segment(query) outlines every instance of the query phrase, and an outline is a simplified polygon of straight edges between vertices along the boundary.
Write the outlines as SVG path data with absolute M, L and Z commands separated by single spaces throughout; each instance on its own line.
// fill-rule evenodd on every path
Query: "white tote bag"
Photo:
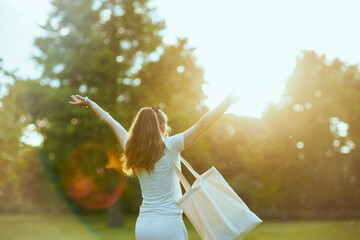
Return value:
M 182 209 L 197 231 L 203 240 L 228 240 L 241 239 L 258 224 L 262 222 L 246 205 L 228 184 L 214 166 L 207 171 L 201 175 L 196 172 L 186 160 L 181 157 L 181 160 L 184 164 L 196 178 L 195 182 L 191 186 L 172 160 L 171 154 L 168 149 L 165 149 L 165 153 L 185 190 L 184 194 L 176 204 Z

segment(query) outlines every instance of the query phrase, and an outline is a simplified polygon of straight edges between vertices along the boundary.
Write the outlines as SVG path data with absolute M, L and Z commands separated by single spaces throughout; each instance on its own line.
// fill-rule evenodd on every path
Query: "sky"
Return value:
M 313 50 L 320 54 L 325 54 L 328 60 L 338 58 L 348 64 L 360 64 L 360 15 L 358 11 L 360 7 L 360 1 L 356 0 L 253 0 L 249 1 L 237 0 L 152 0 L 152 4 L 157 7 L 157 14 L 160 18 L 165 20 L 166 26 L 164 41 L 170 44 L 177 37 L 187 37 L 191 46 L 196 48 L 197 63 L 204 69 L 207 83 L 203 88 L 208 97 L 205 102 L 212 110 L 230 91 L 240 97 L 240 101 L 228 110 L 238 115 L 260 118 L 267 105 L 271 102 L 277 102 L 280 98 L 285 86 L 286 79 L 291 76 L 296 63 L 296 59 L 303 50 Z M 38 25 L 44 22 L 51 8 L 47 0 L 0 0 L 0 58 L 3 58 L 3 66 L 8 70 L 18 69 L 18 75 L 26 77 L 38 77 L 41 71 L 30 58 L 37 51 L 33 46 L 33 38 L 42 34 Z

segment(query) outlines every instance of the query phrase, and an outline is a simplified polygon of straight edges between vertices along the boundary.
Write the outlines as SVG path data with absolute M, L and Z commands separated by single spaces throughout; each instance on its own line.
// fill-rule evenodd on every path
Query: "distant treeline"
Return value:
M 35 44 L 39 51 L 35 59 L 43 69 L 43 75 L 38 79 L 18 79 L 15 74 L 0 68 L 2 74 L 13 79 L 14 84 L 7 84 L 8 94 L 1 99 L 0 138 L 0 212 L 65 212 L 68 207 L 80 213 L 97 213 L 105 210 L 86 209 L 86 192 L 89 188 L 103 193 L 115 191 L 120 181 L 116 159 L 120 151 L 114 135 L 89 109 L 75 107 L 68 104 L 70 94 L 78 93 L 85 95 L 96 102 L 127 128 L 139 108 L 143 106 L 160 106 L 169 117 L 173 134 L 183 131 L 196 122 L 208 109 L 202 102 L 206 97 L 201 88 L 204 83 L 203 70 L 196 63 L 193 50 L 184 38 L 173 44 L 163 44 L 161 32 L 164 28 L 164 22 L 156 20 L 146 1 L 102 1 L 95 4 L 90 0 L 66 1 L 54 0 L 54 10 L 44 28 L 46 34 L 36 39 Z M 360 217 L 360 150 L 360 73 L 357 66 L 347 65 L 337 59 L 330 61 L 312 51 L 304 51 L 298 58 L 293 74 L 287 80 L 286 87 L 280 102 L 269 105 L 261 119 L 246 118 L 229 114 L 225 116 L 214 126 L 191 148 L 183 152 L 183 156 L 188 159 L 200 173 L 214 165 L 246 203 L 261 217 L 282 219 L 347 218 Z M 141 202 L 141 192 L 136 178 L 129 178 L 120 200 L 113 205 L 120 208 L 122 213 L 136 213 Z M 23 144 L 24 129 L 40 133 L 45 138 L 39 149 Z M 83 146 L 97 146 L 83 151 Z M 69 191 L 71 187 L 76 187 L 80 191 Z M 71 176 L 83 176 L 74 180 Z

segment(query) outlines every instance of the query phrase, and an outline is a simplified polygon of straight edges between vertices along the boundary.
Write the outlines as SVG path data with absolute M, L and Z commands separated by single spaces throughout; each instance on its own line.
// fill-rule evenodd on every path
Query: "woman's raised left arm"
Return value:
M 94 112 L 100 119 L 100 121 L 102 121 L 112 129 L 115 134 L 117 139 L 121 145 L 122 149 L 123 147 L 124 141 L 128 138 L 128 134 L 127 132 L 121 124 L 111 117 L 111 115 L 100 107 L 93 101 L 92 101 L 86 97 L 83 97 L 79 95 L 71 95 L 73 102 L 69 101 L 70 104 L 74 105 L 83 106 L 87 106 L 91 108 Z

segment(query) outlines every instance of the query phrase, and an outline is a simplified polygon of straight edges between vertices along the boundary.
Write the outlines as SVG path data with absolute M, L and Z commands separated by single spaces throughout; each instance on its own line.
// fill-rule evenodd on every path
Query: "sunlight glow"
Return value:
M 23 129 L 23 135 L 20 139 L 20 141 L 28 145 L 36 147 L 40 146 L 44 140 L 43 136 L 38 132 L 37 133 L 35 124 L 29 124 L 28 126 Z
M 346 63 L 359 64 L 359 49 L 360 35 L 358 30 L 360 2 L 356 0 L 328 1 L 297 0 L 293 1 L 281 0 L 268 1 L 264 0 L 245 1 L 231 0 L 218 1 L 200 0 L 151 0 L 148 4 L 156 8 L 156 14 L 153 18 L 165 20 L 164 43 L 174 43 L 177 37 L 188 37 L 189 45 L 196 48 L 195 53 L 199 64 L 205 71 L 205 80 L 209 83 L 203 87 L 205 93 L 209 97 L 203 102 L 212 110 L 230 92 L 235 91 L 236 95 L 241 96 L 241 101 L 230 108 L 229 112 L 244 116 L 260 117 L 270 102 L 276 102 L 280 99 L 284 89 L 286 79 L 291 75 L 296 63 L 296 57 L 304 50 L 313 50 L 320 54 L 325 54 L 328 59 L 338 58 Z M 40 32 L 38 25 L 46 19 L 51 8 L 48 0 L 2 0 L 0 4 L 0 8 L 7 9 L 2 11 L 4 21 L 0 22 L 0 34 L 7 37 L 0 40 L 0 51 L 5 60 L 3 65 L 7 69 L 15 69 L 20 67 L 18 75 L 28 77 L 36 77 L 40 75 L 41 69 L 34 67 L 35 63 L 30 61 L 30 56 L 35 50 L 32 45 L 34 37 L 39 36 Z M 130 47 L 130 43 L 125 42 L 120 45 L 125 48 Z M 12 43 L 20 47 L 15 49 L 11 47 Z M 316 97 L 322 92 L 315 92 Z M 103 18 L 107 19 L 105 12 Z
M 339 56 L 342 61 L 359 62 L 357 44 L 360 40 L 360 33 L 351 29 L 357 29 L 360 16 L 357 11 L 360 7 L 360 2 L 355 0 L 335 1 L 327 1 L 323 0 L 315 1 L 308 0 L 296 1 L 276 0 L 272 1 L 260 0 L 249 1 L 227 0 L 221 2 L 217 1 L 199 0 L 195 1 L 189 0 L 155 0 L 159 15 L 165 19 L 167 28 L 164 42 L 173 42 L 176 36 L 189 38 L 189 44 L 195 47 L 199 65 L 205 69 L 205 80 L 210 83 L 203 88 L 205 92 L 209 97 L 205 102 L 212 110 L 228 93 L 233 91 L 241 97 L 241 101 L 232 107 L 229 111 L 243 116 L 261 117 L 263 111 L 270 102 L 276 102 L 280 99 L 284 89 L 286 79 L 291 76 L 296 63 L 296 58 L 302 50 L 314 50 L 319 54 L 325 54 L 330 60 Z

